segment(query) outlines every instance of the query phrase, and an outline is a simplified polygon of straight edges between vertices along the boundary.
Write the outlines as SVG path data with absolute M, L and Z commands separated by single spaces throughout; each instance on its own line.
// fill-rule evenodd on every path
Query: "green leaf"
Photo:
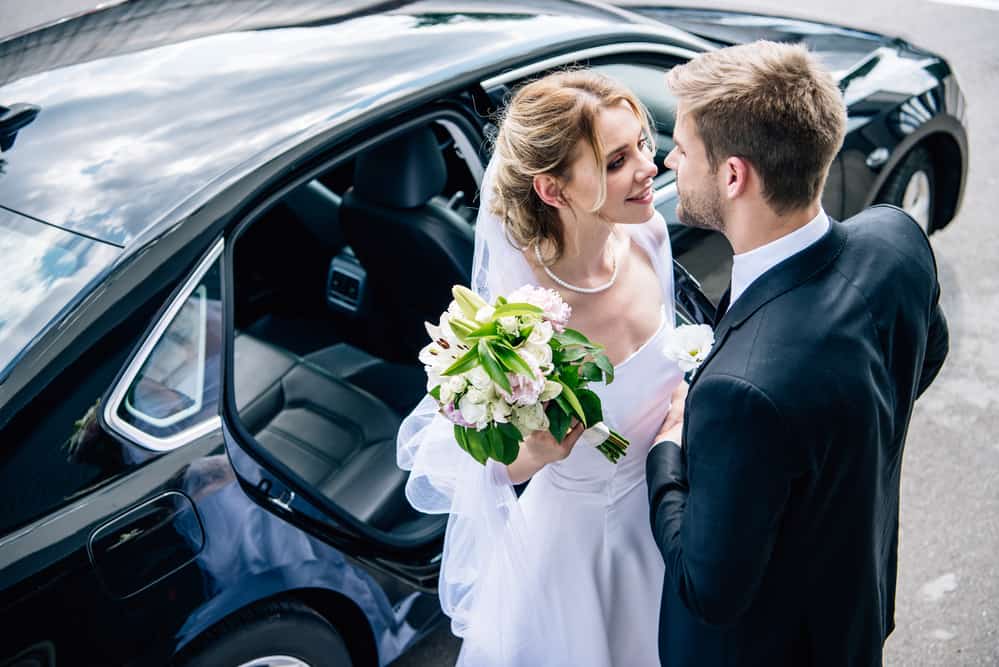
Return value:
M 586 420 L 584 411 L 575 393 L 571 387 L 563 381 L 559 381 L 562 384 L 563 390 L 560 396 L 566 400 L 579 419 L 585 422 Z
M 477 349 L 473 347 L 450 366 L 440 374 L 445 376 L 456 375 L 472 369 L 480 363 L 479 356 Z
M 576 366 L 568 365 L 561 368 L 557 377 L 551 378 L 555 381 L 559 381 L 564 383 L 574 390 L 579 386 L 578 367 Z
M 541 308 L 525 303 L 508 303 L 495 308 L 494 318 L 514 316 L 531 315 L 541 315 L 545 312 Z
M 576 395 L 578 400 L 581 405 L 586 416 L 584 422 L 588 427 L 603 420 L 602 409 L 600 398 L 592 391 L 588 389 L 578 389 Z
M 578 361 L 586 357 L 588 353 L 586 349 L 578 346 L 573 346 L 569 347 L 564 347 L 561 351 L 562 361 L 569 363 Z
M 508 392 L 512 390 L 505 372 L 500 363 L 489 340 L 479 339 L 477 346 L 479 359 L 485 371 L 494 382 Z
M 463 450 L 471 454 L 468 443 L 467 436 L 467 428 L 458 425 L 454 425 L 454 432 L 455 440 Z
M 506 423 L 498 422 L 495 426 L 503 433 L 504 437 L 515 441 L 518 443 L 526 437 L 520 432 L 518 428 L 511 423 Z
M 563 332 L 554 334 L 554 338 L 564 345 L 579 344 L 590 346 L 591 344 L 588 338 L 580 332 L 574 329 L 566 328 Z
M 502 365 L 508 370 L 515 373 L 531 376 L 535 373 L 533 370 L 521 356 L 511 347 L 504 343 L 493 343 L 493 349 Z
M 428 392 L 434 399 L 440 402 L 440 398 L 441 386 L 437 385 Z
M 498 428 L 490 427 L 484 431 L 489 448 L 489 453 L 490 457 L 497 461 L 508 465 L 515 460 L 519 449 L 519 439 L 512 441 L 506 437 L 502 431 Z
M 479 327 L 466 335 L 466 338 L 470 340 L 485 337 L 495 337 L 497 334 L 497 329 L 498 325 L 496 321 L 491 321 Z
M 472 429 L 466 429 L 466 438 L 468 445 L 468 450 L 475 460 L 484 465 L 488 457 L 488 453 L 486 439 L 482 432 Z
M 603 371 L 593 362 L 588 361 L 583 363 L 579 368 L 579 375 L 581 379 L 588 381 L 599 382 L 603 380 Z
M 549 420 L 549 431 L 556 440 L 561 441 L 565 436 L 569 428 L 571 421 L 571 417 L 558 405 L 556 401 L 552 401 L 548 406 L 546 410 L 546 414 Z
M 605 354 L 601 353 L 594 356 L 594 363 L 603 371 L 606 376 L 606 384 L 612 383 L 614 378 L 614 368 Z

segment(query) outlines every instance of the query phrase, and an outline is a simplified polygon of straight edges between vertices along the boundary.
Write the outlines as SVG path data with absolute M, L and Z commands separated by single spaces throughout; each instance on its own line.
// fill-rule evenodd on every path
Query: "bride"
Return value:
M 524 86 L 507 105 L 483 184 L 476 230 L 472 288 L 490 301 L 527 283 L 558 291 L 572 309 L 570 325 L 604 347 L 617 372 L 612 385 L 591 385 L 603 401 L 604 422 L 631 441 L 626 455 L 614 466 L 598 451 L 578 423 L 560 443 L 543 429 L 524 440 L 518 457 L 509 467 L 490 459 L 484 467 L 463 452 L 453 440 L 451 422 L 436 414 L 434 401 L 428 396 L 401 425 L 398 444 L 398 465 L 411 471 L 406 488 L 408 501 L 423 513 L 449 513 L 439 587 L 442 608 L 452 618 L 452 631 L 463 639 L 459 665 L 600 667 L 658 665 L 658 617 L 664 567 L 649 527 L 644 459 L 668 411 L 671 392 L 682 380 L 680 369 L 663 354 L 664 337 L 674 324 L 671 250 L 665 221 L 653 208 L 653 151 L 648 115 L 633 94 L 613 80 L 588 70 L 554 73 Z M 513 486 L 529 480 L 519 499 Z

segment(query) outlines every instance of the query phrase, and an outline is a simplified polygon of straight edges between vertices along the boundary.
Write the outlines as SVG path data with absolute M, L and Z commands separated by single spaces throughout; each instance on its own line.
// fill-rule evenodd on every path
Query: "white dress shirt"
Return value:
M 754 281 L 767 271 L 781 262 L 810 246 L 827 232 L 830 226 L 829 220 L 825 212 L 820 208 L 818 215 L 805 225 L 794 231 L 769 243 L 744 253 L 733 255 L 730 301 L 729 308 Z

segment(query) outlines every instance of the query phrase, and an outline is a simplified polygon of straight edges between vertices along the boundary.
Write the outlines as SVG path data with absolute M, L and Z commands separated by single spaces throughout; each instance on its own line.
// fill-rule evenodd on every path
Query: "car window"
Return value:
M 0 383 L 4 379 L 18 358 L 55 318 L 84 292 L 93 279 L 121 253 L 120 248 L 0 209 L 0 263 L 5 268 L 0 273 L 0 363 Z
M 183 433 L 218 416 L 222 330 L 222 315 L 220 261 L 217 256 L 192 277 L 193 287 L 178 297 L 133 363 L 133 367 L 141 362 L 137 373 L 126 372 L 123 380 L 127 386 L 113 406 L 114 425 L 122 427 L 141 444 L 157 449 L 167 449 L 182 443 L 175 436 L 171 443 L 164 440 Z

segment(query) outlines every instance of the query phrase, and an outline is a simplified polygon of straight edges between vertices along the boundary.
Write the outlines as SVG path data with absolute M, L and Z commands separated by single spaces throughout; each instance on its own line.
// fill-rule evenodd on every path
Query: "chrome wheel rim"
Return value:
M 309 663 L 305 662 L 298 658 L 282 655 L 269 656 L 257 658 L 239 665 L 239 667 L 310 667 Z
M 901 207 L 920 224 L 923 229 L 928 231 L 930 224 L 930 215 L 931 193 L 929 178 L 925 171 L 918 170 L 910 178 L 905 189 Z

